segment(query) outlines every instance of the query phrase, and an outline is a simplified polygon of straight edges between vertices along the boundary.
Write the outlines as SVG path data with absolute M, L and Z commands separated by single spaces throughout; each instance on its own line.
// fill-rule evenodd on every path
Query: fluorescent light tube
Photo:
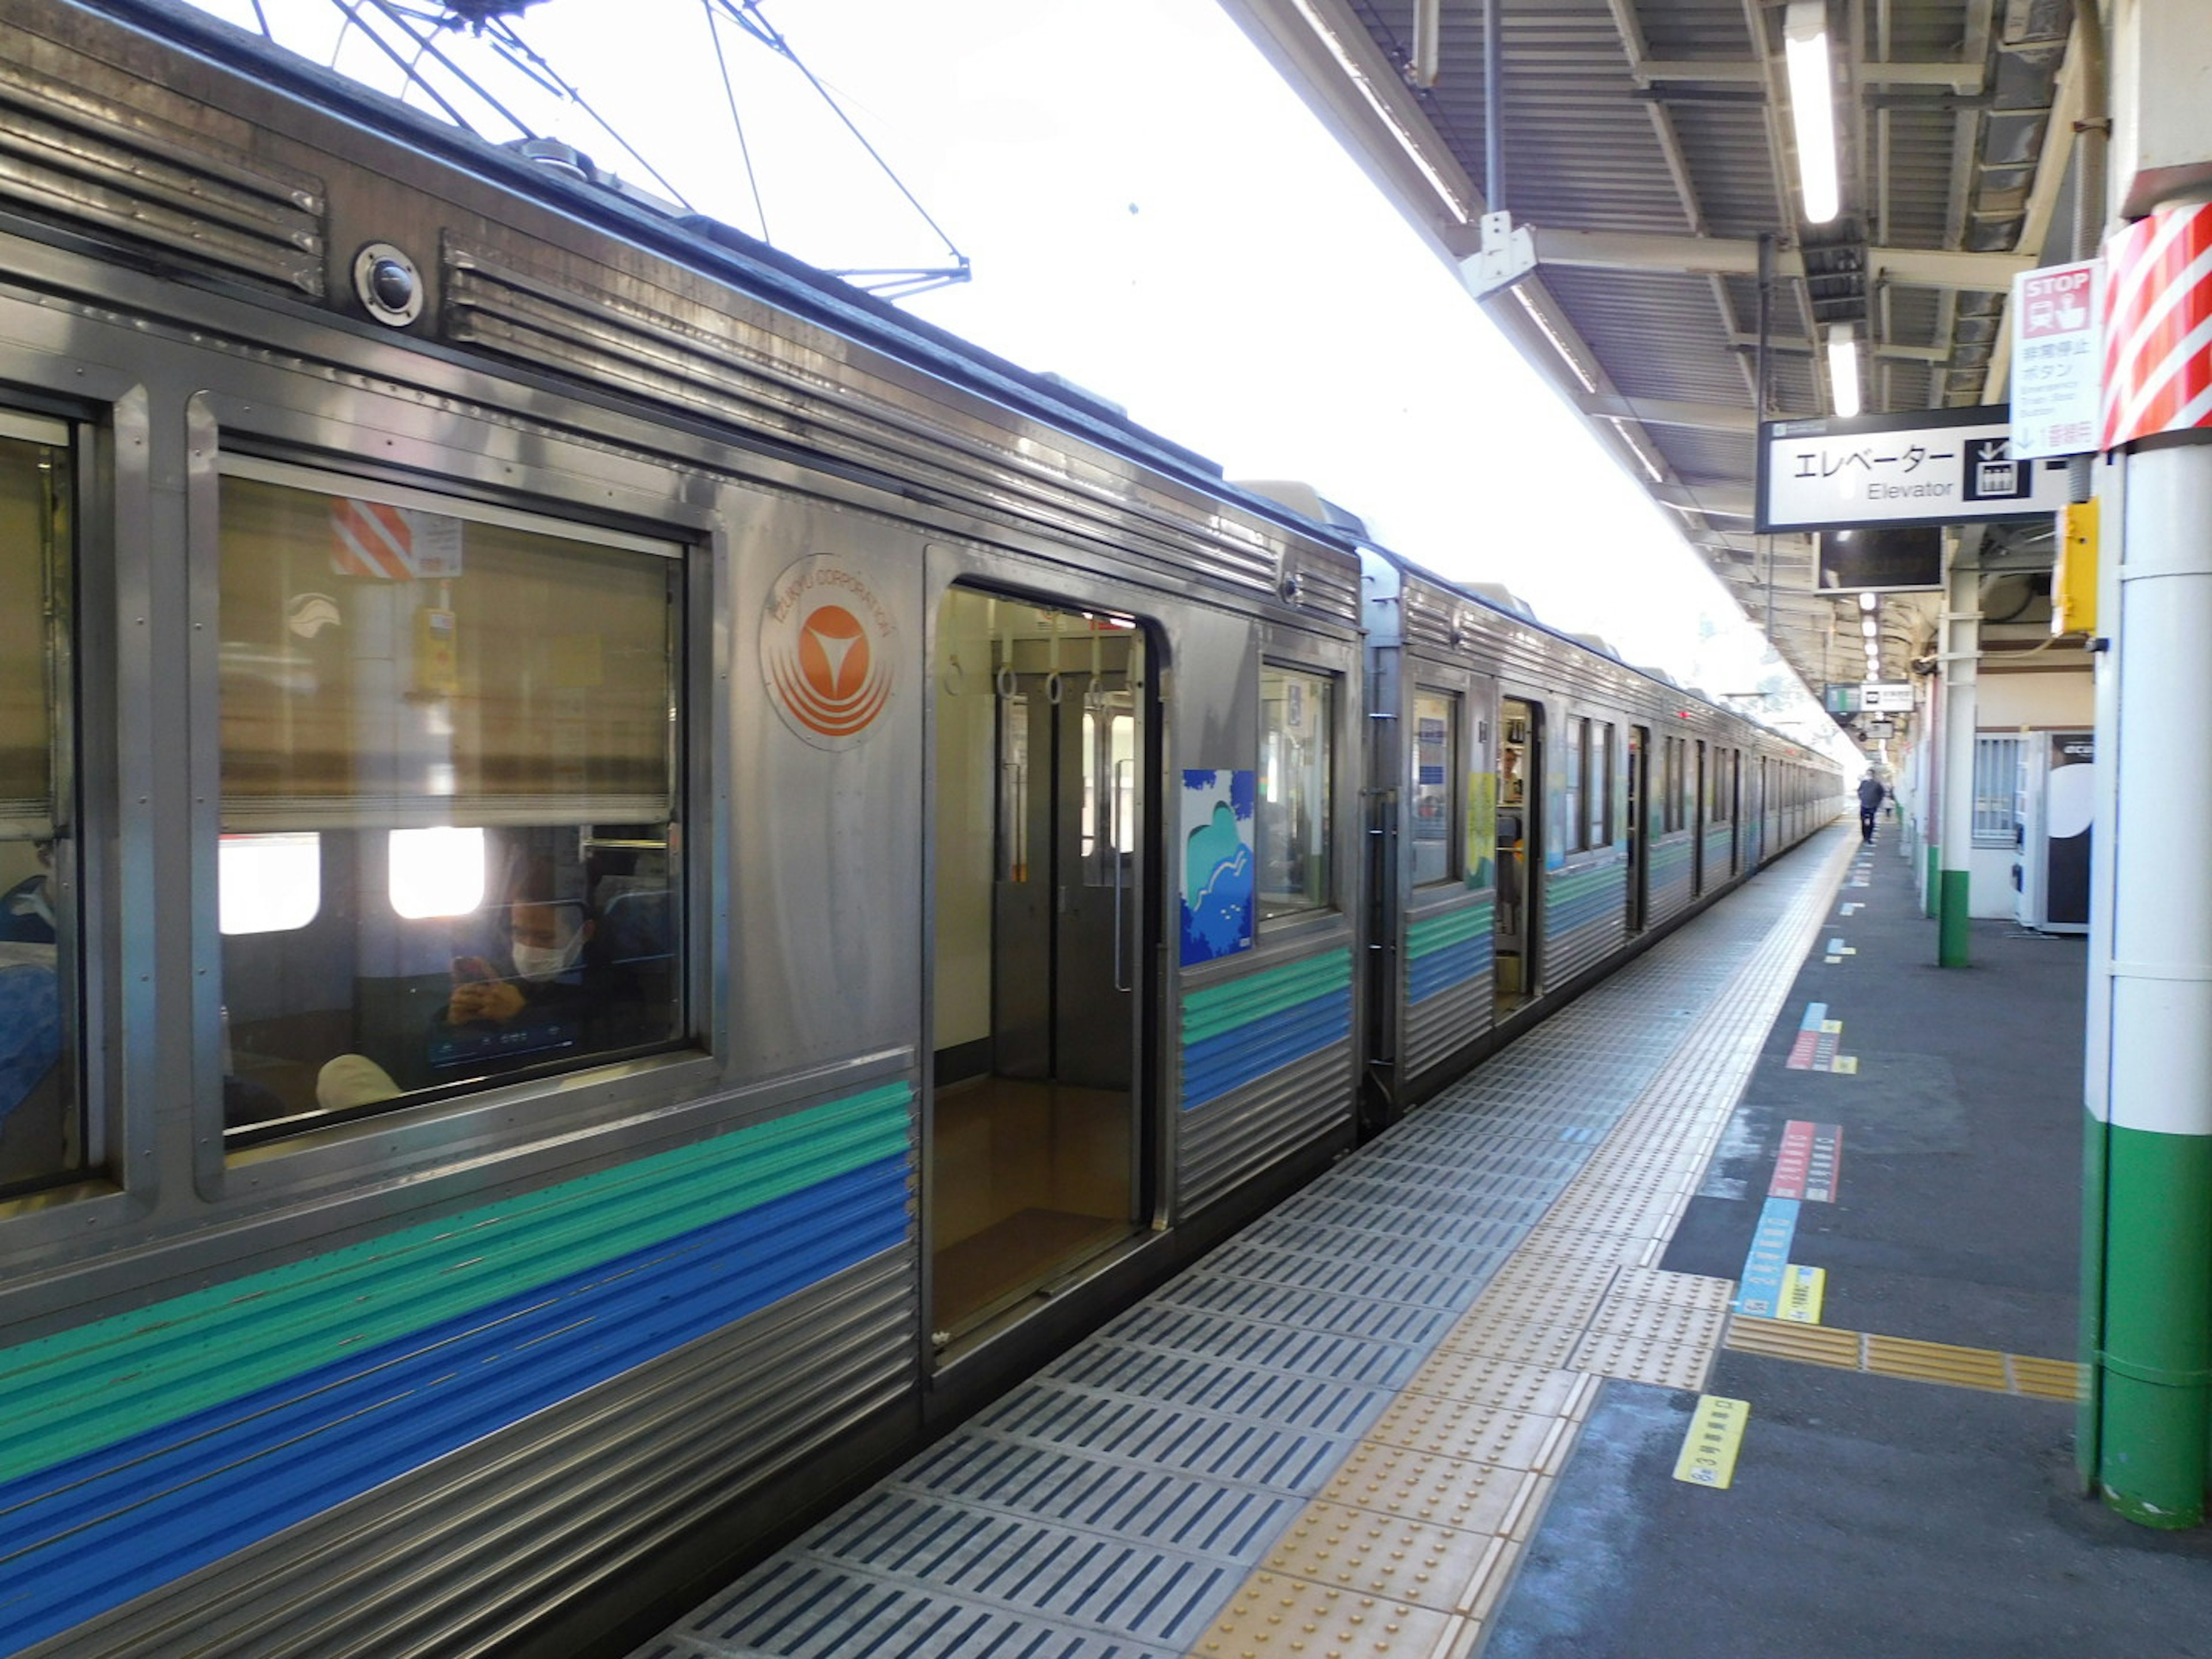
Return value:
M 1820 225 L 1835 218 L 1839 208 L 1838 173 L 1826 0 L 1790 0 L 1784 23 L 1785 60 L 1806 222 Z
M 1830 326 L 1827 345 L 1831 384 L 1836 416 L 1844 419 L 1857 416 L 1862 410 L 1855 325 L 1841 321 Z

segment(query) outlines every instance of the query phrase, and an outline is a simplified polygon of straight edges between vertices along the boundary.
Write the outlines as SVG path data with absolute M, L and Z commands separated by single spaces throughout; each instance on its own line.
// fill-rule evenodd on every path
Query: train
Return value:
M 1842 781 L 1824 757 L 1485 592 L 1395 557 L 1304 485 L 1244 485 L 1081 389 L 1002 361 L 730 229 L 645 201 L 574 152 L 490 145 L 178 6 L 104 0 L 0 0 L 0 626 L 7 631 L 0 848 L 0 1652 L 15 1656 L 575 1655 L 638 1638 L 744 1558 L 960 1419 L 1838 815 Z

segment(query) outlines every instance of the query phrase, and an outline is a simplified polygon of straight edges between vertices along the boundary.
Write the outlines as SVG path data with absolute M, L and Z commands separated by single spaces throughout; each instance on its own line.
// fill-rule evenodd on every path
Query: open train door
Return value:
M 1545 802 L 1545 736 L 1541 705 L 1508 695 L 1499 700 L 1495 853 L 1498 894 L 1494 915 L 1495 1016 L 1501 1020 L 1519 1008 L 1537 992 L 1544 869 L 1542 811 Z
M 924 1210 L 933 1330 L 939 1352 L 1018 1319 L 1142 1228 L 1141 1127 L 1144 954 L 1149 889 L 1151 719 L 1145 634 L 1131 618 L 1066 609 L 957 586 L 943 599 L 936 627 L 933 962 L 933 1057 Z
M 1629 864 L 1626 925 L 1630 934 L 1642 932 L 1647 925 L 1650 779 L 1648 770 L 1652 739 L 1650 727 L 1632 724 L 1628 728 L 1626 827 Z

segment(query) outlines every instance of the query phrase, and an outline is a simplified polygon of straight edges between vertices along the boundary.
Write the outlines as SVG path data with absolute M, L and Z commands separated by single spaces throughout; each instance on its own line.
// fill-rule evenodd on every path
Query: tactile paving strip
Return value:
M 639 1653 L 795 1659 L 1034 1654 L 1067 1659 L 1152 1659 L 1155 1654 L 1449 1656 L 1468 1652 L 1541 1508 L 1542 1497 L 1598 1387 L 1591 1344 L 1697 1342 L 1707 1294 L 1640 1273 L 1695 1183 L 1833 888 L 1829 860 L 1766 872 L 1480 1068 L 1139 1307 L 1127 1312 Z
M 1267 1571 L 1249 1580 L 1192 1652 L 1209 1659 L 1267 1659 L 1285 1654 L 1297 1659 L 1323 1659 L 1323 1656 L 1433 1654 L 1441 1650 L 1451 1625 L 1446 1615 L 1407 1603 Z
M 1725 1345 L 1731 1350 L 1899 1378 L 2062 1401 L 2077 1399 L 2081 1385 L 2081 1369 L 2076 1363 L 1755 1317 L 1736 1316 L 1730 1322 Z

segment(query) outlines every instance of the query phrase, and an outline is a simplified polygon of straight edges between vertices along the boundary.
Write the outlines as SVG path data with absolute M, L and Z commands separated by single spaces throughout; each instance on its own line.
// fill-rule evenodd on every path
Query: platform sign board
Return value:
M 2009 378 L 2014 456 L 2021 459 L 2092 453 L 2097 447 L 2100 428 L 2102 366 L 2100 261 L 2088 260 L 2019 273 L 2014 277 L 2012 357 Z
M 1759 533 L 1938 525 L 1993 519 L 2031 519 L 2055 512 L 2069 497 L 2065 463 L 2049 459 L 2016 460 L 2012 453 L 2009 407 L 1990 404 L 1975 408 L 1761 423 L 1755 526 Z
M 1824 688 L 1823 703 L 1826 712 L 1832 715 L 1852 715 L 1862 712 L 1862 685 L 1858 683 L 1827 683 Z
M 1863 711 L 1871 713 L 1911 713 L 1914 706 L 1912 685 L 1908 682 L 1865 682 L 1860 687 L 1861 697 L 1860 707 Z

